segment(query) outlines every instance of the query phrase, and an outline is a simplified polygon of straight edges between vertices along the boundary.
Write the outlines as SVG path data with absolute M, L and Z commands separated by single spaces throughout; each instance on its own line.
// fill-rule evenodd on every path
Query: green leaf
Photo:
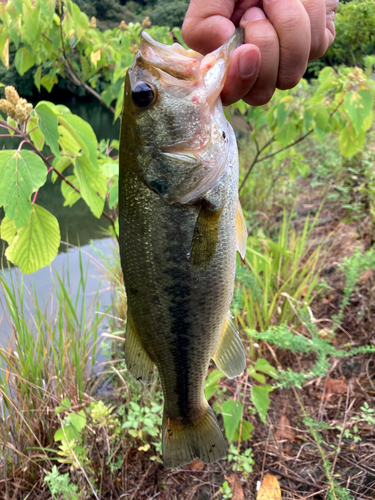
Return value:
M 267 385 L 261 386 L 255 386 L 255 385 L 251 387 L 251 398 L 258 412 L 259 416 L 264 423 L 266 423 L 266 417 L 268 409 L 270 404 L 269 393 L 273 390 L 271 386 Z
M 58 129 L 60 137 L 59 142 L 63 152 L 76 156 L 78 155 L 81 149 L 80 145 L 77 142 L 73 136 L 67 129 L 62 126 L 59 126 Z
M 35 62 L 33 57 L 25 47 L 17 50 L 15 57 L 15 65 L 17 70 L 21 76 L 29 69 L 33 66 Z
M 45 75 L 40 81 L 40 84 L 50 93 L 53 87 L 57 82 L 58 84 L 58 79 L 54 71 L 51 71 L 47 74 L 49 75 Z
M 206 399 L 209 400 L 219 387 L 218 381 L 225 376 L 224 375 L 221 371 L 216 369 L 211 372 L 208 377 L 206 381 L 204 386 L 205 396 Z
M 250 422 L 244 419 L 242 421 L 241 437 L 241 441 L 244 441 L 251 438 L 254 427 Z M 239 433 L 241 425 L 241 422 L 233 435 L 233 441 L 238 441 L 239 439 Z
M 313 128 L 320 141 L 323 142 L 327 131 L 329 127 L 329 115 L 326 109 L 323 104 L 319 104 L 315 106 L 313 117 Z
M 80 185 L 80 189 L 82 197 L 90 208 L 93 214 L 99 219 L 103 211 L 107 186 L 107 180 L 105 176 L 94 169 L 87 157 L 77 157 L 75 160 L 75 169 Z
M 6 251 L 6 257 L 15 265 L 20 266 L 22 273 L 29 274 L 47 265 L 49 265 L 57 254 L 60 242 L 60 232 L 57 219 L 49 212 L 43 208 L 34 204 L 32 207 L 32 211 L 29 223 L 19 229 L 11 244 Z
M 276 370 L 267 360 L 260 358 L 259 358 L 254 366 L 255 370 L 262 372 L 276 379 L 278 378 L 278 374 Z
M 286 119 L 288 115 L 290 104 L 289 102 L 281 102 L 278 107 L 277 110 L 277 114 L 278 126 L 280 130 L 282 129 Z
M 54 158 L 53 162 L 53 166 L 58 172 L 62 173 L 72 162 L 72 158 L 66 156 L 64 157 L 60 157 Z M 52 174 L 51 179 L 53 183 L 57 180 L 58 176 L 56 172 L 52 170 Z
M 296 125 L 293 121 L 288 121 L 280 131 L 276 134 L 275 133 L 276 138 L 280 144 L 280 145 L 284 147 L 293 142 L 296 138 L 298 131 L 298 129 Z
M 262 384 L 266 384 L 266 380 L 265 376 L 260 374 L 256 372 L 255 368 L 252 366 L 250 366 L 248 370 L 249 375 L 256 380 Z
M 81 195 L 70 186 L 70 185 L 66 183 L 68 182 L 62 181 L 61 186 L 61 191 L 65 199 L 64 206 L 73 206 L 80 198 L 81 200 Z M 67 181 L 68 181 L 79 189 L 80 185 L 79 186 L 79 181 L 76 175 L 69 175 L 71 176 L 66 176 Z
M 362 126 L 362 130 L 365 132 L 370 129 L 373 123 L 374 119 L 374 115 L 372 111 L 372 109 L 369 114 L 367 116 L 363 121 Z
M 38 122 L 40 129 L 44 136 L 47 144 L 50 148 L 52 152 L 55 156 L 59 156 L 60 152 L 58 142 L 59 138 L 58 127 L 58 119 L 56 115 L 49 106 L 45 104 L 41 101 L 36 105 L 35 111 L 38 117 Z
M 37 119 L 34 114 L 34 116 L 27 122 L 26 126 L 26 130 L 29 134 L 31 139 L 35 146 L 41 150 L 43 149 L 45 141 L 44 137 L 38 125 L 38 123 Z M 36 113 L 32 110 L 32 114 Z
M 370 91 L 365 89 L 365 90 L 347 92 L 344 98 L 343 108 L 347 115 L 351 121 L 355 131 L 356 135 L 360 134 L 364 120 L 372 110 L 373 103 L 373 99 Z
M 233 441 L 235 433 L 241 420 L 242 414 L 242 404 L 237 400 L 227 400 L 222 406 L 222 413 L 224 421 L 225 434 L 229 442 Z
M 34 83 L 38 90 L 38 92 L 40 92 L 41 80 L 42 66 L 39 66 L 35 73 L 34 74 Z
M 76 439 L 81 442 L 81 437 L 79 433 L 75 427 L 71 425 L 64 425 L 64 427 L 57 430 L 54 435 L 54 440 L 55 442 L 59 441 L 64 442 L 70 442 L 75 439 Z
M 108 204 L 110 209 L 112 209 L 118 202 L 118 194 L 119 190 L 118 185 L 118 180 L 116 180 L 112 185 L 109 190 Z
M 69 418 L 73 426 L 77 429 L 79 433 L 82 431 L 86 424 L 86 418 L 85 414 L 83 410 L 82 410 L 77 413 L 71 413 L 69 414 Z
M 344 157 L 350 157 L 354 155 L 359 152 L 362 148 L 364 144 L 365 140 L 365 133 L 362 129 L 359 134 L 356 135 L 352 125 L 349 125 L 341 130 L 339 136 L 339 148 L 341 152 Z
M 83 152 L 90 160 L 92 165 L 96 168 L 97 166 L 97 138 L 91 126 L 84 120 L 78 116 L 73 114 L 63 114 L 59 119 L 60 124 L 65 127 L 79 144 Z
M 17 228 L 26 225 L 30 219 L 31 209 L 30 197 L 32 193 L 40 188 L 46 181 L 47 170 L 41 158 L 34 153 L 25 150 L 17 151 L 10 150 L 6 151 L 0 151 L 0 206 L 4 204 L 4 209 L 8 218 L 13 219 Z
M 13 240 L 17 230 L 13 220 L 11 220 L 6 217 L 5 216 L 1 223 L 0 230 L 1 234 L 1 238 L 6 241 L 9 245 L 11 244 Z
M 64 411 L 71 408 L 71 403 L 70 401 L 66 396 L 62 401 L 60 406 L 57 406 L 55 409 L 55 413 L 56 415 L 59 414 Z

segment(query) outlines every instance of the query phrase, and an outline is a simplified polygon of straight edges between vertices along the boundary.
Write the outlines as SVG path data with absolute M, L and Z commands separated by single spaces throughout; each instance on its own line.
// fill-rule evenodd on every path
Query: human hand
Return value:
M 262 105 L 270 100 L 276 88 L 283 90 L 293 88 L 301 79 L 306 69 L 308 61 L 321 57 L 332 43 L 335 36 L 334 17 L 340 0 L 191 0 L 182 29 L 182 36 L 189 47 L 204 54 L 213 51 L 228 40 L 234 32 L 236 26 L 240 25 L 245 31 L 245 42 L 232 53 L 227 79 L 222 94 L 223 104 L 228 105 L 241 99 L 252 105 Z

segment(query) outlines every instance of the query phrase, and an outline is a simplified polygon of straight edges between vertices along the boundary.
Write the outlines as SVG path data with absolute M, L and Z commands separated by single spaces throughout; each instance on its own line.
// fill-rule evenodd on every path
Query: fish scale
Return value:
M 208 464 L 225 456 L 226 444 L 218 423 L 204 396 L 204 384 L 211 357 L 229 377 L 243 372 L 245 361 L 243 346 L 230 319 L 229 310 L 233 292 L 236 254 L 240 232 L 245 239 L 238 203 L 238 158 L 234 132 L 214 103 L 209 110 L 208 100 L 193 99 L 199 84 L 202 93 L 207 92 L 203 77 L 199 82 L 191 82 L 188 88 L 182 74 L 181 81 L 185 89 L 176 107 L 177 90 L 171 90 L 171 79 L 162 80 L 169 63 L 168 57 L 177 58 L 179 64 L 189 64 L 181 53 L 175 53 L 146 37 L 126 79 L 120 148 L 119 212 L 121 259 L 127 296 L 128 314 L 125 348 L 125 356 L 128 369 L 136 378 L 148 383 L 156 364 L 164 395 L 164 406 L 162 439 L 164 464 L 169 468 L 184 465 L 197 457 Z M 203 163 L 201 150 L 188 149 L 191 139 L 191 129 L 183 134 L 181 125 L 184 121 L 184 109 L 189 111 L 188 116 L 201 116 L 203 124 L 200 134 L 207 134 L 206 120 L 212 120 L 211 129 L 225 126 L 226 133 L 202 138 L 201 143 L 210 148 L 209 156 L 226 158 L 225 169 L 221 164 L 217 180 L 205 190 L 205 176 L 211 180 L 215 165 Z M 140 81 L 155 101 L 139 110 L 133 90 Z M 153 48 L 153 59 L 160 49 L 162 71 L 148 57 L 150 44 Z M 168 130 L 168 138 L 163 141 L 163 133 L 156 135 L 153 124 L 158 115 L 160 119 L 156 130 Z M 201 175 L 188 176 L 189 168 L 201 168 Z M 226 45 L 216 57 L 220 59 L 222 53 L 230 60 Z M 177 151 L 182 141 L 185 145 L 183 152 Z M 150 148 L 154 147 L 157 154 L 150 157 Z M 171 122 L 180 124 L 175 133 Z M 163 151 L 163 144 L 168 145 L 168 154 Z M 179 84 L 174 66 L 175 84 Z M 192 111 L 192 101 L 198 109 Z M 187 198 L 189 203 L 178 201 Z M 167 118 L 173 113 L 173 120 Z

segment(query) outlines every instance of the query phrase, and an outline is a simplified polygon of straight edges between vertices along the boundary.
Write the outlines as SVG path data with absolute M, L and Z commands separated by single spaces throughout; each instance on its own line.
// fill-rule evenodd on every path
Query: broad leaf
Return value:
M 90 159 L 91 163 L 94 167 L 97 167 L 97 138 L 91 126 L 84 120 L 78 116 L 73 114 L 63 114 L 59 119 L 60 124 L 67 129 L 81 147 L 83 153 Z
M 273 390 L 271 386 L 267 385 L 261 386 L 255 386 L 255 385 L 251 387 L 251 399 L 255 406 L 262 421 L 266 424 L 266 417 L 268 409 L 270 404 L 269 393 Z
M 30 219 L 31 209 L 30 197 L 32 193 L 40 188 L 46 181 L 47 170 L 41 158 L 34 153 L 23 150 L 19 151 L 10 150 L 6 151 L 0 151 L 0 206 L 4 204 L 4 209 L 8 218 L 13 219 L 17 228 L 26 225 Z
M 68 206 L 72 207 L 80 198 L 81 200 L 81 195 L 70 186 L 67 182 L 63 181 L 61 183 L 61 191 L 65 199 L 64 206 Z M 69 175 L 71 176 L 66 176 L 67 181 L 68 181 L 73 185 L 79 189 L 80 185 L 79 186 L 79 181 L 76 175 Z
M 339 148 L 341 152 L 344 157 L 349 157 L 353 156 L 361 150 L 364 144 L 365 140 L 365 134 L 362 129 L 359 134 L 356 135 L 352 125 L 349 125 L 341 130 L 339 137 Z
M 107 186 L 107 180 L 105 176 L 94 169 L 87 157 L 77 157 L 75 160 L 75 169 L 79 182 L 82 197 L 90 208 L 93 214 L 99 219 L 103 211 Z
M 238 433 L 238 426 L 241 420 L 242 414 L 242 404 L 237 400 L 227 400 L 222 406 L 222 413 L 224 421 L 225 434 L 229 442 L 233 441 L 236 430 Z
M 55 113 L 51 109 L 51 108 L 42 102 L 41 102 L 36 106 L 35 111 L 38 117 L 38 122 L 40 129 L 44 136 L 47 144 L 50 148 L 52 152 L 55 156 L 59 156 L 60 153 L 58 143 L 59 138 L 58 127 L 58 119 Z
M 47 265 L 49 265 L 57 254 L 60 242 L 60 232 L 57 219 L 49 212 L 43 208 L 34 204 L 32 207 L 32 211 L 29 223 L 19 229 L 11 244 L 6 251 L 6 257 L 15 265 L 20 266 L 22 273 L 29 274 Z
M 118 180 L 116 180 L 112 185 L 109 190 L 108 204 L 111 209 L 118 203 L 118 190 L 119 192 L 118 184 Z
M 273 378 L 278 378 L 278 374 L 276 370 L 267 360 L 260 358 L 259 358 L 254 366 L 255 370 L 262 372 L 272 377 Z
M 26 48 L 20 48 L 17 52 L 15 58 L 15 65 L 17 70 L 21 76 L 29 69 L 33 66 L 35 62 L 33 57 Z
M 244 441 L 251 438 L 254 427 L 250 422 L 244 419 L 242 421 L 242 427 L 240 422 L 236 431 L 234 432 L 232 440 L 234 441 L 238 441 L 240 436 L 239 435 L 240 429 L 241 431 L 241 441 Z
M 32 111 L 32 118 L 28 120 L 28 121 L 26 125 L 26 130 L 29 134 L 31 139 L 35 146 L 41 150 L 43 149 L 45 141 L 44 136 L 39 128 L 37 119 L 34 114 L 35 112 L 36 111 Z
M 85 414 L 83 410 L 81 410 L 77 413 L 71 413 L 69 414 L 69 418 L 72 424 L 78 431 L 80 433 L 85 426 L 86 424 L 86 418 Z
M 256 380 L 261 383 L 264 384 L 266 383 L 266 379 L 264 375 L 257 373 L 254 367 L 255 366 L 250 366 L 248 370 L 249 375 Z
M 361 131 L 364 119 L 368 116 L 372 109 L 373 99 L 370 90 L 360 90 L 358 91 L 351 91 L 346 94 L 344 98 L 344 102 L 343 107 L 347 115 L 351 121 L 355 131 L 356 135 L 359 135 Z
M 279 130 L 281 130 L 282 129 L 286 119 L 288 115 L 290 104 L 289 102 L 281 102 L 278 107 L 277 110 L 277 117 Z
M 72 163 L 72 158 L 65 156 L 63 157 L 56 158 L 53 160 L 53 164 L 55 171 L 52 171 L 51 181 L 54 183 L 59 176 L 57 175 L 56 170 L 61 173 Z
M 55 413 L 56 415 L 59 414 L 64 411 L 71 408 L 71 403 L 70 401 L 66 396 L 62 401 L 60 406 L 57 406 L 55 409 Z
M 15 226 L 14 221 L 9 219 L 6 217 L 4 217 L 1 223 L 0 230 L 1 238 L 6 241 L 9 245 L 11 244 L 13 240 L 17 230 Z
M 208 377 L 206 381 L 204 386 L 205 396 L 206 399 L 209 400 L 219 387 L 219 380 L 224 377 L 224 375 L 221 371 L 216 369 L 211 372 Z

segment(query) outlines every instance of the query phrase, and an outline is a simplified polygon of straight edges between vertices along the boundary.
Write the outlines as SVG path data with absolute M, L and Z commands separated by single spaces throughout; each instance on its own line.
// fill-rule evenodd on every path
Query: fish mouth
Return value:
M 183 47 L 177 43 L 170 45 L 165 45 L 155 40 L 146 32 L 142 32 L 141 37 L 141 42 L 138 55 L 146 66 L 157 69 L 161 72 L 160 77 L 163 73 L 182 81 L 198 83 L 205 87 L 205 96 L 212 109 L 225 83 L 229 65 L 230 57 L 233 51 L 244 42 L 244 32 L 242 28 L 238 28 L 230 39 L 222 46 L 213 52 L 205 56 L 195 51 Z

